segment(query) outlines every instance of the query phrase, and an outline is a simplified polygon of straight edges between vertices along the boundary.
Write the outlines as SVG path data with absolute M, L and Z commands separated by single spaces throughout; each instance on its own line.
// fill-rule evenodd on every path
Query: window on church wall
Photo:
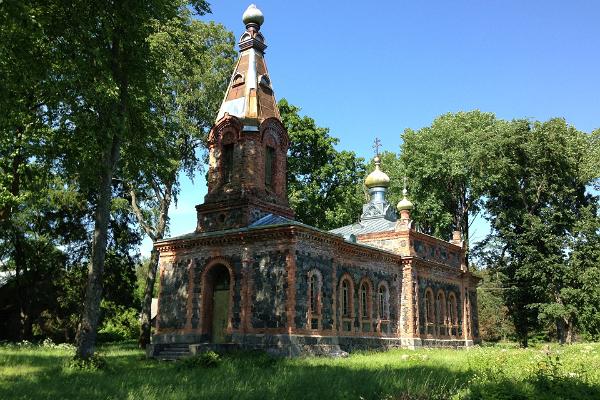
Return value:
M 458 324 L 457 311 L 457 304 L 456 297 L 454 293 L 450 293 L 448 303 L 448 319 L 450 324 L 454 326 Z
M 444 311 L 444 302 L 442 293 L 441 292 L 437 294 L 436 309 L 436 323 L 441 324 L 445 321 L 443 319 Z
M 389 320 L 389 295 L 388 288 L 384 285 L 380 285 L 378 292 L 378 318 L 384 320 Z
M 360 290 L 361 296 L 361 317 L 364 318 L 368 318 L 368 299 L 367 301 L 368 291 L 367 284 L 363 283 Z
M 315 274 L 311 274 L 309 284 L 309 298 L 310 310 L 312 314 L 317 314 L 318 312 L 318 284 L 317 277 Z
M 340 290 L 341 323 L 342 330 L 348 332 L 352 331 L 353 322 L 352 311 L 353 304 L 352 303 L 352 298 L 353 294 L 352 289 L 352 284 L 349 279 L 345 278 L 342 282 Z
M 440 291 L 437 295 L 436 300 L 436 323 L 438 326 L 438 333 L 442 335 L 447 335 L 446 328 L 446 305 L 444 293 Z
M 362 320 L 367 320 L 366 322 L 364 321 L 361 324 L 361 328 L 363 332 L 369 332 L 371 329 L 371 324 L 370 320 L 371 316 L 369 304 L 370 303 L 369 299 L 370 295 L 370 287 L 367 282 L 363 282 L 360 286 L 360 315 Z
M 275 150 L 272 146 L 267 146 L 265 154 L 265 184 L 267 188 L 272 188 L 274 183 L 275 163 Z
M 426 323 L 430 324 L 434 323 L 434 305 L 433 294 L 430 289 L 426 291 L 425 302 L 425 317 Z
M 350 317 L 350 311 L 349 298 L 350 292 L 349 285 L 347 280 L 344 280 L 342 284 L 342 315 L 345 317 Z
M 234 144 L 227 144 L 222 146 L 222 163 L 223 183 L 227 183 L 231 182 L 233 173 L 234 155 Z
M 316 272 L 309 272 L 308 289 L 309 323 L 311 329 L 315 330 L 319 328 L 320 319 L 321 303 L 321 282 L 320 275 Z

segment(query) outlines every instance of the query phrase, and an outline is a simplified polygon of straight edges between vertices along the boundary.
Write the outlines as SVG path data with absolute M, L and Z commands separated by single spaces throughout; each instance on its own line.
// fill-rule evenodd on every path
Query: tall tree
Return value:
M 296 218 L 302 222 L 323 229 L 330 229 L 354 222 L 360 213 L 362 201 L 362 182 L 365 172 L 364 160 L 352 152 L 335 150 L 339 140 L 329 135 L 329 129 L 318 126 L 312 118 L 299 115 L 300 109 L 283 99 L 278 104 L 282 121 L 288 132 L 290 139 L 290 146 L 288 158 L 288 194 L 292 207 L 296 212 Z
M 51 71 L 51 67 L 55 59 L 50 41 L 44 29 L 44 23 L 48 22 L 39 1 L 6 2 L 0 9 L 0 111 L 0 198 L 0 245 L 9 256 L 15 272 L 17 305 L 20 311 L 20 337 L 29 339 L 31 335 L 31 301 L 29 280 L 31 267 L 36 267 L 30 261 L 31 247 L 36 239 L 31 237 L 35 206 L 47 204 L 47 186 L 53 178 L 50 169 L 53 161 L 50 148 L 54 142 L 53 133 L 47 123 L 49 117 L 48 106 L 55 102 L 55 88 Z
M 497 123 L 494 114 L 476 111 L 449 113 L 436 118 L 430 127 L 426 127 L 416 131 L 407 128 L 402 136 L 401 159 L 408 177 L 411 197 L 415 204 L 414 217 L 419 223 L 419 228 L 429 234 L 448 239 L 454 229 L 459 231 L 467 244 L 469 239 L 469 227 L 472 222 L 471 218 L 480 212 L 482 189 L 485 179 L 482 172 L 486 161 L 479 155 L 482 151 L 483 137 L 497 130 Z
M 93 356 L 99 315 L 111 204 L 113 176 L 118 167 L 122 148 L 132 143 L 144 142 L 150 133 L 136 130 L 139 119 L 152 108 L 150 100 L 162 77 L 159 64 L 153 59 L 148 39 L 156 30 L 157 25 L 170 21 L 189 5 L 201 13 L 209 10 L 206 1 L 157 0 L 126 2 L 109 2 L 100 7 L 88 1 L 57 1 L 44 8 L 53 21 L 47 31 L 55 45 L 54 51 L 62 56 L 56 72 L 66 88 L 62 102 L 60 126 L 66 161 L 65 169 L 78 176 L 82 189 L 90 193 L 94 199 L 93 229 L 88 277 L 84 307 L 78 331 L 76 357 L 86 359 Z
M 488 159 L 495 160 L 486 167 L 489 179 L 486 185 L 486 209 L 492 228 L 491 239 L 498 243 L 499 250 L 489 263 L 500 267 L 504 280 L 506 300 L 521 343 L 526 346 L 532 318 L 536 316 L 543 321 L 554 321 L 561 342 L 571 340 L 577 309 L 571 290 L 578 285 L 568 259 L 574 254 L 569 241 L 575 231 L 576 224 L 587 208 L 597 203 L 598 199 L 585 192 L 589 179 L 582 166 L 588 151 L 586 136 L 561 119 L 553 119 L 546 122 L 513 121 L 504 125 L 499 134 L 490 135 L 486 138 Z
M 136 163 L 125 162 L 125 172 L 129 189 L 132 209 L 140 225 L 148 237 L 154 242 L 163 238 L 168 227 L 168 214 L 171 203 L 176 200 L 179 187 L 179 174 L 184 173 L 191 178 L 202 168 L 200 153 L 204 148 L 207 133 L 213 122 L 235 60 L 234 36 L 221 25 L 193 20 L 188 12 L 183 11 L 180 16 L 158 27 L 155 33 L 148 38 L 153 57 L 162 65 L 163 78 L 152 100 L 152 111 L 146 115 L 147 129 L 153 132 L 151 139 L 142 145 L 135 143 L 125 149 L 126 153 L 133 152 L 136 156 L 128 158 Z M 150 342 L 150 311 L 159 255 L 154 248 L 151 253 L 142 306 L 139 344 L 144 349 Z

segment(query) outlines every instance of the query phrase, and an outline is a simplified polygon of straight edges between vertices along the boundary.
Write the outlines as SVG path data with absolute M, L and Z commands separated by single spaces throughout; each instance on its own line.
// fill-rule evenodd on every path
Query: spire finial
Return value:
M 376 137 L 374 141 L 373 149 L 375 150 L 375 154 L 378 159 L 380 154 L 379 151 L 380 146 L 381 148 L 381 143 L 380 139 Z
M 403 192 L 402 192 L 404 197 L 406 198 L 407 194 L 408 194 L 407 189 L 407 179 L 406 174 L 403 179 L 404 186 L 403 188 Z
M 251 24 L 255 25 L 258 31 L 259 30 L 264 21 L 264 16 L 261 10 L 257 8 L 255 4 L 251 4 L 246 10 L 243 14 L 242 19 L 243 23 L 247 26 Z

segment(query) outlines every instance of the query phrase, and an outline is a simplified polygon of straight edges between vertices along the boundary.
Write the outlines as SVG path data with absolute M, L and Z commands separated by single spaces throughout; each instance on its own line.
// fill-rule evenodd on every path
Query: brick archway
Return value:
M 218 343 L 222 343 L 226 342 L 228 337 L 231 333 L 231 320 L 233 300 L 234 277 L 230 266 L 222 260 L 216 261 L 208 265 L 202 276 L 202 333 L 208 336 L 211 342 Z

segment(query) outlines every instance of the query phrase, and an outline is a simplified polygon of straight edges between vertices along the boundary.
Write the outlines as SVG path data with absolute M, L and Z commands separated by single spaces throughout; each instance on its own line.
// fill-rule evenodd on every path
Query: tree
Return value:
M 586 136 L 561 119 L 553 119 L 543 123 L 519 120 L 504 124 L 497 134 L 491 134 L 485 139 L 487 158 L 495 161 L 486 167 L 487 178 L 485 207 L 492 227 L 492 233 L 484 245 L 493 242 L 497 243 L 497 249 L 488 259 L 487 266 L 498 268 L 504 278 L 505 298 L 521 343 L 525 346 L 534 316 L 545 322 L 554 321 L 560 342 L 571 340 L 578 307 L 573 295 L 573 290 L 578 284 L 570 259 L 573 254 L 573 246 L 570 242 L 578 222 L 587 208 L 597 203 L 597 198 L 585 193 L 589 179 L 583 169 L 583 163 L 588 151 Z
M 22 339 L 31 337 L 30 298 L 27 285 L 29 274 L 28 247 L 33 244 L 27 238 L 28 226 L 31 222 L 30 205 L 44 201 L 45 182 L 51 177 L 47 171 L 49 162 L 43 150 L 47 143 L 53 143 L 52 133 L 44 121 L 47 115 L 44 105 L 53 101 L 50 68 L 53 59 L 50 44 L 42 26 L 44 15 L 35 1 L 5 3 L 0 10 L 0 73 L 3 77 L 0 81 L 0 174 L 0 246 L 4 248 L 5 254 L 0 254 L 0 260 L 9 255 L 15 274 L 17 303 L 19 308 L 20 334 Z
M 152 112 L 147 115 L 146 128 L 154 133 L 145 144 L 134 143 L 124 151 L 135 154 L 131 159 L 137 163 L 124 162 L 132 209 L 140 226 L 153 242 L 163 238 L 168 227 L 168 212 L 172 201 L 176 201 L 179 188 L 179 173 L 186 173 L 191 179 L 202 166 L 199 154 L 205 146 L 206 136 L 216 114 L 235 59 L 234 36 L 221 25 L 193 20 L 188 12 L 182 12 L 180 16 L 158 27 L 149 38 L 150 48 L 153 56 L 162 67 L 163 78 L 152 100 Z M 144 349 L 150 342 L 150 310 L 159 257 L 158 250 L 152 249 L 150 257 L 142 305 L 139 345 Z
M 296 218 L 303 223 L 327 230 L 354 222 L 360 213 L 362 201 L 362 182 L 365 172 L 364 160 L 352 152 L 335 150 L 339 140 L 329 135 L 329 129 L 317 126 L 313 118 L 299 115 L 300 109 L 283 99 L 278 103 L 282 121 L 288 132 L 290 139 L 290 145 L 288 157 L 288 195 L 292 207 L 296 212 Z
M 469 227 L 473 217 L 479 213 L 481 205 L 481 197 L 485 179 L 483 168 L 486 162 L 482 148 L 486 136 L 494 133 L 497 128 L 497 121 L 493 114 L 477 111 L 449 113 L 436 118 L 430 127 L 426 127 L 416 131 L 409 129 L 405 130 L 402 136 L 401 159 L 408 177 L 411 198 L 415 204 L 414 217 L 423 232 L 448 240 L 453 230 L 459 230 L 467 244 L 469 239 Z
M 478 312 L 479 330 L 482 340 L 487 341 L 511 340 L 515 337 L 514 326 L 510 319 L 508 309 L 504 302 L 502 282 L 498 272 L 492 272 L 492 270 L 477 271 L 477 274 L 482 278 L 482 282 L 477 289 L 477 298 Z
M 76 357 L 86 359 L 93 355 L 99 316 L 111 202 L 113 197 L 112 186 L 113 177 L 119 165 L 121 150 L 133 143 L 144 143 L 150 133 L 137 130 L 144 115 L 151 110 L 151 99 L 162 77 L 159 63 L 153 59 L 148 38 L 156 31 L 157 25 L 170 21 L 189 5 L 202 14 L 209 10 L 206 1 L 157 0 L 140 2 L 110 2 L 101 7 L 86 1 L 57 1 L 44 8 L 51 22 L 46 31 L 55 46 L 54 51 L 62 57 L 53 72 L 60 77 L 63 89 L 58 125 L 64 152 L 65 169 L 78 179 L 81 189 L 92 196 L 94 203 L 92 244 L 84 308 L 78 331 Z

